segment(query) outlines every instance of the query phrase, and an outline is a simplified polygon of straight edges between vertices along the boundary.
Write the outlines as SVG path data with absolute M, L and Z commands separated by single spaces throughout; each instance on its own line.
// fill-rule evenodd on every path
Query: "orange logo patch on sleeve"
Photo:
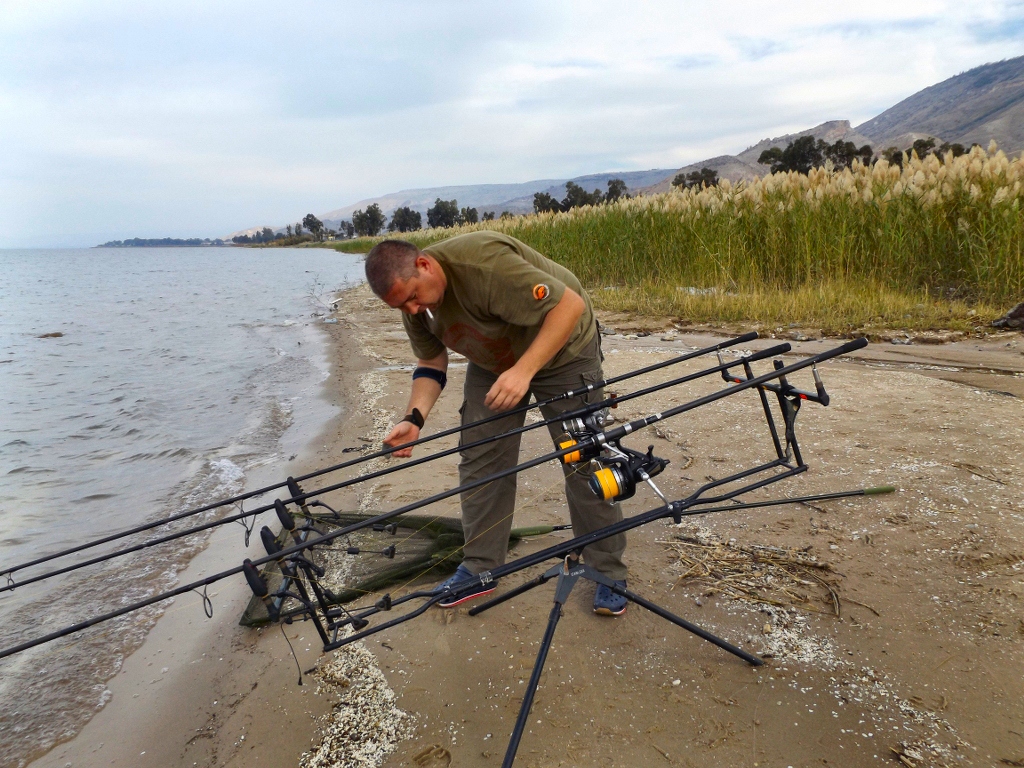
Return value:
M 548 297 L 550 293 L 550 290 L 548 286 L 544 284 L 538 284 L 533 287 L 532 291 L 534 299 L 539 301 Z

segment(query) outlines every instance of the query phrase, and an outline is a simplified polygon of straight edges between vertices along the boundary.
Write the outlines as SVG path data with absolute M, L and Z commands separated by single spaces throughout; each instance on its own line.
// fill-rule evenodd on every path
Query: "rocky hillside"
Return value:
M 805 131 L 762 140 L 735 155 L 722 155 L 675 169 L 595 174 L 568 179 L 537 180 L 516 184 L 468 185 L 406 190 L 366 200 L 327 212 L 318 217 L 333 229 L 342 220 L 351 218 L 352 212 L 376 202 L 389 217 L 397 207 L 407 206 L 424 214 L 437 198 L 458 200 L 460 206 L 476 207 L 479 211 L 522 213 L 532 212 L 533 194 L 544 191 L 559 199 L 564 198 L 566 181 L 573 181 L 588 190 L 606 189 L 608 179 L 623 178 L 631 193 L 641 192 L 647 194 L 668 191 L 674 176 L 708 167 L 718 172 L 720 178 L 736 181 L 766 174 L 767 168 L 756 163 L 762 151 L 774 146 L 783 148 L 796 139 L 809 134 L 833 144 L 836 140 L 851 141 L 859 147 L 868 143 L 877 151 L 892 146 L 905 150 L 917 139 L 931 137 L 951 143 L 987 145 L 993 138 L 1008 155 L 1024 151 L 1024 57 L 983 65 L 920 91 L 854 129 L 847 120 L 828 121 Z M 250 234 L 260 228 L 255 227 L 233 234 Z
M 913 137 L 930 136 L 952 143 L 960 143 L 966 146 L 976 142 L 986 146 L 992 138 L 1009 154 L 1024 151 L 1024 55 L 1013 59 L 980 66 L 918 92 L 858 127 L 857 131 L 870 139 L 871 144 L 879 149 L 891 146 L 903 147 L 913 142 Z

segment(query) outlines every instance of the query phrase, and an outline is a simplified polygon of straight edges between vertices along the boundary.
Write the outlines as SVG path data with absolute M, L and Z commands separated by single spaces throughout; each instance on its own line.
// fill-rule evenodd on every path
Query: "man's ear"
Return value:
M 415 264 L 417 271 L 424 272 L 422 271 L 430 272 L 432 267 L 429 259 L 422 253 L 421 253 L 416 257 Z

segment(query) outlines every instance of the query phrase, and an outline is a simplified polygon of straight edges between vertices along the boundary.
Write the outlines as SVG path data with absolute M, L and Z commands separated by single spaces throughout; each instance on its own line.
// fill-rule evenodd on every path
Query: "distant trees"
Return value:
M 339 235 L 344 238 L 349 239 L 353 238 L 355 235 L 355 229 L 351 221 L 339 221 Z
M 793 171 L 806 175 L 812 168 L 823 166 L 826 160 L 830 160 L 834 167 L 841 169 L 849 167 L 856 158 L 866 164 L 870 164 L 874 154 L 870 145 L 864 145 L 858 149 L 853 143 L 837 140 L 833 145 L 812 136 L 803 136 L 788 144 L 786 148 L 773 147 L 762 152 L 757 163 L 769 165 L 771 173 Z
M 535 213 L 554 212 L 560 212 L 562 209 L 560 202 L 547 192 L 539 192 L 534 194 L 533 206 Z
M 313 236 L 315 240 L 320 241 L 323 239 L 324 227 L 323 223 L 316 216 L 309 212 L 304 218 L 302 223 L 305 228 L 308 229 Z
M 578 207 L 589 205 L 593 206 L 612 202 L 624 198 L 628 198 L 627 187 L 624 181 L 620 179 L 612 179 L 607 182 L 608 190 L 607 194 L 602 194 L 598 188 L 589 193 L 579 185 L 571 181 L 566 183 L 566 196 L 560 202 L 548 193 L 544 192 L 535 193 L 533 203 L 534 211 L 538 213 L 547 212 L 563 212 Z
M 391 221 L 388 225 L 388 231 L 408 232 L 422 229 L 422 215 L 417 211 L 412 210 L 409 206 L 404 206 L 396 209 L 392 215 Z
M 514 214 L 506 210 L 500 214 L 499 219 L 503 220 L 510 219 L 514 218 Z
M 703 167 L 698 171 L 693 171 L 688 174 L 682 173 L 677 174 L 671 182 L 672 186 L 686 189 L 695 188 L 708 188 L 717 186 L 719 182 L 718 172 L 708 167 Z
M 588 193 L 580 186 L 569 180 L 566 184 L 566 196 L 561 203 L 562 209 L 567 211 L 573 208 L 589 205 L 597 205 L 603 202 L 603 196 L 599 189 L 595 189 L 592 193 Z
M 386 222 L 386 218 L 380 208 L 379 204 L 373 203 L 367 207 L 365 211 L 360 210 L 355 211 L 352 216 L 352 223 L 355 233 L 361 236 L 376 236 L 383 230 Z
M 918 139 L 913 142 L 912 146 L 902 150 L 894 146 L 889 147 L 882 151 L 881 156 L 891 163 L 902 167 L 904 154 L 908 157 L 915 153 L 922 159 L 932 154 L 944 157 L 947 153 L 952 152 L 954 157 L 958 157 L 969 151 L 962 144 L 945 142 L 936 148 L 934 138 Z
M 474 224 L 479 222 L 478 209 L 471 207 L 463 207 L 460 211 L 459 215 L 456 224 Z
M 445 201 L 436 197 L 434 206 L 427 209 L 427 222 L 429 227 L 434 228 L 449 228 L 455 226 L 459 219 L 460 213 L 457 200 Z
M 495 211 L 490 211 L 488 212 L 484 212 L 482 215 L 481 221 L 493 221 L 495 218 Z
M 605 202 L 610 203 L 624 198 L 628 198 L 628 188 L 624 181 L 620 179 L 612 179 L 607 182 L 607 191 L 605 195 Z

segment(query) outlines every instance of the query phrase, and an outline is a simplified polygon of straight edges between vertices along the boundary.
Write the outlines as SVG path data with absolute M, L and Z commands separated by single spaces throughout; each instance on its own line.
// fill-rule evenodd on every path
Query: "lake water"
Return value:
M 0 569 L 138 524 L 240 492 L 254 468 L 279 462 L 285 476 L 291 435 L 319 424 L 333 412 L 318 396 L 327 371 L 322 317 L 335 290 L 363 278 L 359 258 L 322 249 L 142 248 L 0 251 Z M 17 766 L 76 731 L 109 697 L 106 684 L 164 609 L 157 606 L 0 661 L 0 766 Z M 6 647 L 168 588 L 206 539 L 178 543 L 0 594 L 0 647 Z M 16 580 L 111 550 L 112 544 L 14 574 Z

